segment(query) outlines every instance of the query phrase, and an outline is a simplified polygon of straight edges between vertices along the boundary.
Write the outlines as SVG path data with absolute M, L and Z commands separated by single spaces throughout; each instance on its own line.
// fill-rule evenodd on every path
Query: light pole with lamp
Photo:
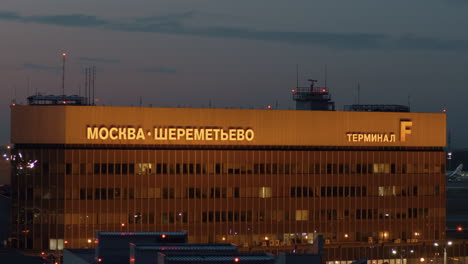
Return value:
M 404 262 L 403 256 L 404 258 L 405 253 L 407 253 L 407 252 L 405 249 L 401 249 L 399 253 L 400 259 L 400 264 L 404 264 L 404 263 L 403 260 Z M 398 252 L 396 249 L 392 249 L 392 254 L 397 256 Z M 409 253 L 412 254 L 414 253 L 414 250 L 412 249 L 411 248 L 408 252 Z M 408 255 L 405 256 L 408 257 Z
M 443 256 L 443 264 L 447 264 L 447 247 L 452 245 L 453 244 L 452 241 L 447 241 L 443 246 L 443 251 L 444 249 Z M 436 247 L 440 246 L 439 245 L 439 243 L 435 242 L 434 245 Z

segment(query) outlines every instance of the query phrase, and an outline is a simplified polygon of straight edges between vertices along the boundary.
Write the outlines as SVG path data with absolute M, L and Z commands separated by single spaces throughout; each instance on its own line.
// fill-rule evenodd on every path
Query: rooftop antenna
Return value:
M 96 72 L 96 68 L 97 67 L 93 66 L 93 76 L 92 80 L 93 96 L 93 105 L 95 105 L 95 82 Z
M 62 93 L 63 97 L 65 94 L 64 89 L 65 91 L 65 59 L 67 55 L 66 52 L 62 52 Z
M 88 68 L 85 68 L 85 97 L 87 101 L 87 105 L 89 105 L 88 90 Z
M 93 104 L 92 103 L 92 99 L 91 86 L 91 69 L 92 68 L 88 67 L 88 72 L 87 70 L 88 76 L 88 89 L 89 105 Z
M 30 88 L 31 84 L 30 86 L 30 79 L 28 75 L 27 78 L 27 83 L 28 81 L 27 89 L 27 96 L 29 96 Z
M 142 96 L 140 96 L 139 101 L 139 106 L 142 107 L 142 102 L 143 104 L 142 100 Z
M 298 64 L 296 64 L 296 88 L 300 87 L 299 86 L 298 73 L 298 68 L 299 68 Z
M 327 89 L 327 64 L 325 64 L 325 80 L 324 78 L 325 82 L 325 89 Z
M 360 83 L 358 80 L 357 89 L 357 103 L 359 106 L 360 102 Z
M 14 87 L 14 100 L 13 98 L 14 103 L 16 103 L 17 93 L 16 85 L 12 86 Z

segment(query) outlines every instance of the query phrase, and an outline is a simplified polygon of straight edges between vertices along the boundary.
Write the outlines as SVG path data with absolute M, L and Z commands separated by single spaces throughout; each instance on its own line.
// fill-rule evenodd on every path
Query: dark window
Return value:
M 372 169 L 369 169 L 368 171 L 368 165 L 366 164 L 362 164 L 362 169 L 361 167 L 362 171 L 362 174 L 367 174 L 367 173 L 372 171 Z
M 87 199 L 86 197 L 87 200 L 92 200 L 93 198 L 93 189 L 91 188 L 87 188 L 86 195 Z
M 215 166 L 215 173 L 217 174 L 221 174 L 222 170 L 222 165 L 221 163 L 217 163 Z
M 195 197 L 195 189 L 193 188 L 188 188 L 187 192 L 189 192 L 185 195 L 190 199 L 196 198 Z
M 72 164 L 68 163 L 66 165 L 66 173 L 67 175 L 72 174 Z
M 234 195 L 232 195 L 236 198 L 240 198 L 240 188 L 238 187 L 234 187 Z
M 361 164 L 357 164 L 356 167 L 356 172 L 358 173 L 362 173 L 362 168 Z
M 107 164 L 106 163 L 102 163 L 101 166 L 101 172 L 102 174 L 106 174 L 107 172 Z
M 86 189 L 84 188 L 80 188 L 80 200 L 85 200 L 86 198 Z
M 107 198 L 107 189 L 105 188 L 101 188 L 101 200 L 106 200 Z
M 108 191 L 108 196 L 107 196 L 109 200 L 113 200 L 114 198 L 114 188 L 109 188 Z
M 95 165 L 94 163 L 94 174 L 99 174 L 100 172 L 100 164 L 96 163 Z

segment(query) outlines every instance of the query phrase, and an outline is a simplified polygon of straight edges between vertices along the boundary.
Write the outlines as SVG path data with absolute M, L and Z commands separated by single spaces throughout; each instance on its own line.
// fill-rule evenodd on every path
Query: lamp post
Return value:
M 404 264 L 404 260 L 403 258 L 404 256 L 408 257 L 408 254 L 406 253 L 412 254 L 415 252 L 413 251 L 415 250 L 411 249 L 408 251 L 407 251 L 404 249 L 400 249 L 400 252 L 399 252 L 395 249 L 392 249 L 392 254 L 396 256 L 399 253 L 400 259 L 400 264 Z
M 445 241 L 447 242 L 443 244 L 443 264 L 447 264 L 447 247 L 452 245 L 453 244 L 452 241 Z M 435 242 L 434 245 L 436 247 L 440 246 L 439 245 L 439 243 Z

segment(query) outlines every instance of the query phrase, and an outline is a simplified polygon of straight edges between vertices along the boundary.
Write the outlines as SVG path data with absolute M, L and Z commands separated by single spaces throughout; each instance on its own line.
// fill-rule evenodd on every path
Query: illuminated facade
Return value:
M 190 243 L 230 242 L 247 247 L 283 247 L 307 244 L 319 234 L 324 235 L 326 247 L 337 245 L 355 247 L 393 243 L 415 243 L 445 239 L 445 114 L 355 112 L 160 108 L 77 106 L 13 106 L 11 140 L 16 154 L 22 153 L 22 162 L 17 158 L 16 174 L 13 179 L 13 234 L 20 248 L 49 249 L 92 247 L 94 231 L 167 231 L 188 230 Z M 21 165 L 37 160 L 32 169 Z

